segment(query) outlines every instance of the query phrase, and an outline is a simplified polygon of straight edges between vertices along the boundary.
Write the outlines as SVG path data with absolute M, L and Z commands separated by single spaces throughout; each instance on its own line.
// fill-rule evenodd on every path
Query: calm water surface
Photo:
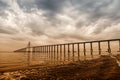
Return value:
M 52 60 L 44 53 L 20 53 L 6 52 L 1 52 L 0 55 L 0 68 L 12 67 L 17 66 L 21 66 L 32 65 L 36 65 L 40 64 L 41 66 L 41 64 L 50 63 L 54 58 L 53 56 Z M 90 56 L 90 52 L 88 51 L 86 54 L 87 58 L 90 59 L 96 58 L 99 57 L 98 53 L 99 55 L 98 51 L 97 51 L 93 53 L 97 53 L 93 55 L 95 56 L 93 57 Z M 77 52 L 73 53 L 75 54 L 75 60 L 79 59 L 78 58 Z M 84 57 L 82 56 L 84 56 L 82 52 L 80 55 L 80 59 L 84 59 Z M 67 63 L 68 58 L 67 54 L 69 53 L 66 53 L 66 60 L 65 60 Z M 70 57 L 71 59 L 70 60 L 72 61 L 72 53 L 70 53 Z M 108 54 L 109 53 L 103 52 L 102 51 L 102 55 L 104 53 Z M 62 57 L 63 62 L 64 60 L 64 58 Z M 115 54 L 116 54 L 116 52 L 112 52 Z M 64 56 L 64 53 L 61 55 Z M 60 58 L 57 59 L 60 60 Z M 58 55 L 60 55 L 59 53 Z
M 0 55 L 0 68 L 10 67 L 15 66 L 19 66 L 28 65 L 28 63 L 32 65 L 39 64 L 41 64 L 45 62 L 45 60 L 46 60 L 44 55 L 40 56 L 42 55 L 39 53 L 20 53 L 6 52 L 1 52 Z

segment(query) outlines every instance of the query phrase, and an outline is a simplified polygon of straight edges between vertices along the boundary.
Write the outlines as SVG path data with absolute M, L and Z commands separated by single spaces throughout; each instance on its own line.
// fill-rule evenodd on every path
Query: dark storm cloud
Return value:
M 120 0 L 71 0 L 71 4 L 75 7 L 75 10 L 77 10 L 81 13 L 89 15 L 87 17 L 87 18 L 86 22 L 83 22 L 83 23 L 80 21 L 79 20 L 76 24 L 76 27 L 80 28 L 79 27 L 91 26 L 91 28 L 95 26 L 96 25 L 97 25 L 94 31 L 92 32 L 95 34 L 99 34 L 103 32 L 103 31 L 107 29 L 109 30 L 109 27 L 114 27 L 113 24 L 119 24 L 120 18 L 120 9 L 119 11 L 120 7 Z M 105 21 L 107 23 L 104 23 L 104 18 L 105 19 L 109 20 L 108 21 L 108 22 Z M 79 14 L 78 16 L 80 16 Z M 101 23 L 100 21 L 101 19 Z
M 71 3 L 72 5 L 76 7 L 76 9 L 80 10 L 82 12 L 88 13 L 89 14 L 94 16 L 92 17 L 97 17 L 98 18 L 107 14 L 108 16 L 107 8 L 115 1 L 113 0 L 72 0 Z M 118 5 L 118 7 L 119 7 L 119 6 Z
M 6 15 L 5 10 L 10 6 L 8 4 L 0 0 L 0 17 L 5 18 L 6 18 L 7 14 Z
M 112 33 L 112 27 L 114 30 L 114 26 L 119 24 L 120 20 L 120 10 L 119 12 L 120 6 L 120 0 L 17 0 L 18 1 L 13 3 L 15 4 L 10 3 L 8 4 L 11 4 L 9 10 L 7 10 L 7 3 L 0 1 L 0 10 L 4 10 L 0 14 L 1 16 L 3 21 L 11 21 L 11 25 L 10 23 L 7 24 L 12 26 L 12 24 L 13 24 L 15 28 L 20 29 L 20 32 L 24 33 L 32 37 L 37 36 L 38 37 L 44 36 L 48 38 L 57 39 L 70 39 L 75 38 L 73 39 L 79 40 L 79 39 L 83 40 L 94 39 L 92 38 L 96 35 L 102 34 L 111 30 Z M 0 33 L 11 34 L 13 30 L 4 28 L 0 28 Z M 5 19 L 3 17 L 3 13 L 5 9 L 7 11 L 9 15 L 6 14 L 5 16 L 9 16 Z M 24 31 L 21 29 L 25 28 L 25 30 Z
M 8 8 L 8 4 L 0 0 L 0 11 L 6 9 L 7 6 Z
M 114 27 L 113 24 L 118 24 L 120 20 L 120 10 L 119 12 L 120 6 L 120 0 L 17 0 L 17 2 L 22 10 L 28 12 L 32 12 L 32 9 L 39 9 L 44 11 L 44 14 L 41 16 L 45 16 L 51 23 L 53 27 L 60 27 L 62 22 L 64 21 L 60 20 L 59 19 L 57 15 L 56 17 L 56 14 L 65 15 L 63 14 L 67 15 L 67 13 L 62 13 L 64 8 L 69 9 L 69 7 L 73 7 L 73 14 L 76 11 L 78 11 L 80 14 L 74 14 L 72 15 L 77 15 L 77 17 L 83 16 L 81 14 L 86 14 L 87 16 L 85 21 L 82 21 L 80 20 L 76 22 L 70 22 L 72 23 L 76 23 L 74 27 L 78 28 L 76 29 L 82 29 L 80 28 L 91 26 L 90 28 L 91 28 L 95 27 L 93 31 L 92 32 L 94 35 L 99 34 L 100 34 L 105 30 L 110 28 L 108 27 Z M 41 28 L 42 25 L 36 25 L 36 23 L 32 24 L 30 22 L 30 27 L 33 33 L 39 35 L 43 34 L 50 37 L 50 36 L 45 34 L 45 29 L 48 28 L 49 27 L 45 26 L 46 28 Z M 67 35 L 71 37 L 73 37 L 73 34 L 66 34 L 66 32 L 64 36 Z M 61 36 L 59 37 L 63 36 L 60 32 L 60 36 L 59 34 L 58 37 Z M 104 19 L 107 19 L 107 21 L 104 21 Z M 74 34 L 74 36 L 77 35 L 79 34 Z M 65 6 L 68 4 L 69 4 L 69 6 Z M 31 27 L 32 25 L 35 27 Z M 93 35 L 91 34 L 90 34 L 88 35 Z M 69 13 L 71 13 L 70 11 Z M 85 29 L 87 29 L 86 27 Z M 58 25 L 60 26 L 57 26 Z M 96 25 L 98 26 L 95 26 Z M 36 29 L 37 28 L 39 29 Z
M 46 11 L 46 15 L 49 14 L 50 15 L 55 14 L 61 10 L 64 5 L 65 1 L 66 0 L 29 0 L 31 1 L 27 0 L 17 0 L 18 3 L 21 8 L 26 11 L 28 12 L 32 11 L 30 10 L 34 8 L 45 10 L 43 11 Z

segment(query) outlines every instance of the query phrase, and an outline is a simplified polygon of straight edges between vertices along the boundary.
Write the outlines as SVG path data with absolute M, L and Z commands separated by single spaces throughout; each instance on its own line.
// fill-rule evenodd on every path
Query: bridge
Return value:
M 28 52 L 37 53 L 35 52 L 46 55 L 46 59 L 47 57 L 49 61 L 50 60 L 54 62 L 59 61 L 64 61 L 62 62 L 71 61 L 80 61 L 84 56 L 84 60 L 89 54 L 89 58 L 90 56 L 93 57 L 96 55 L 100 55 L 98 56 L 105 54 L 110 55 L 114 53 L 119 53 L 120 51 L 120 39 L 111 39 L 107 40 L 100 40 L 92 41 L 80 42 L 68 43 L 60 44 L 46 45 L 34 46 L 30 46 L 30 41 L 27 47 L 16 50 L 13 52 Z

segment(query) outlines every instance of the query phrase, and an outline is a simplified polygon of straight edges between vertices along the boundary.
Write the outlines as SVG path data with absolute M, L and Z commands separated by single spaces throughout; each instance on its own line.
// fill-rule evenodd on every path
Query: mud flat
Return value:
M 68 64 L 62 65 L 53 66 L 45 67 L 38 67 L 26 68 L 17 70 L 3 71 L 0 73 L 0 80 L 120 80 L 120 68 L 117 63 L 115 59 L 110 57 L 111 56 L 101 56 L 100 58 L 92 60 L 87 61 L 86 59 L 86 61 L 76 62 Z

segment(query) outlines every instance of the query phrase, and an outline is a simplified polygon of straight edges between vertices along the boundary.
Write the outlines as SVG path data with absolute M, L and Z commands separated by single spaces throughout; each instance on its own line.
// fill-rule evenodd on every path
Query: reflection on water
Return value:
M 0 53 L 0 68 L 3 68 L 16 66 L 20 66 L 27 65 L 25 66 L 30 65 L 36 65 L 40 64 L 41 65 L 45 64 L 58 63 L 58 64 L 61 63 L 65 63 L 72 62 L 73 60 L 73 54 L 72 52 L 68 53 L 67 51 L 65 57 L 63 52 L 61 55 L 60 53 L 56 53 L 56 56 L 52 55 L 55 53 L 39 53 L 41 52 L 34 53 L 30 52 L 32 53 L 14 53 L 10 52 L 12 53 Z M 80 60 L 90 59 L 94 59 L 99 57 L 99 55 L 98 51 L 95 51 L 93 55 L 94 56 L 91 56 L 89 51 L 86 52 L 86 57 L 84 57 L 84 53 L 82 52 L 80 52 Z M 78 61 L 78 56 L 77 52 L 74 52 L 74 61 Z M 104 53 L 104 55 L 108 55 L 110 53 L 106 52 L 102 52 L 102 56 Z M 116 54 L 119 52 L 112 52 L 112 54 Z M 59 56 L 62 55 L 62 57 Z M 69 53 L 69 57 L 68 55 Z
M 0 67 L 4 67 L 13 66 L 17 66 L 21 65 L 26 64 L 27 60 L 26 62 L 27 56 L 27 54 L 23 53 L 7 53 L 3 52 L 5 53 L 0 53 Z

